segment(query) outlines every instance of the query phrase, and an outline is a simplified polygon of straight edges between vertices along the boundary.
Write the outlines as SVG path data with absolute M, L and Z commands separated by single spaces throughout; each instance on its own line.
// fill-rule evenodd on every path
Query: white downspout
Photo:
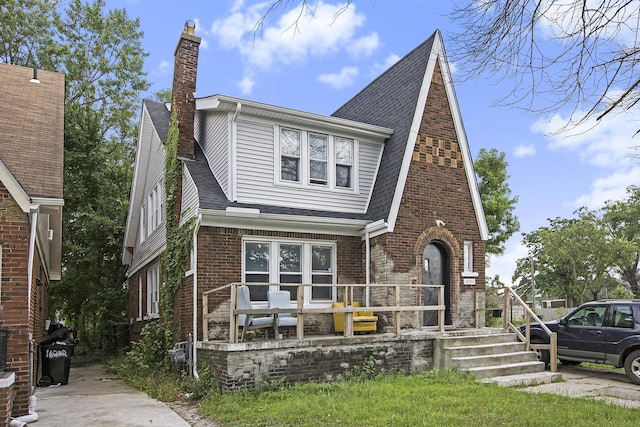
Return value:
M 30 206 L 31 221 L 31 228 L 29 242 L 28 265 L 28 301 L 27 322 L 28 328 L 30 324 L 32 308 L 31 305 L 31 299 L 33 275 L 33 264 L 34 262 L 36 241 L 37 225 L 39 218 L 39 205 L 34 204 Z M 33 345 L 33 336 L 31 332 L 29 332 L 30 349 L 29 358 L 29 396 L 34 395 L 34 387 L 32 383 L 34 366 L 33 368 L 33 359 L 31 350 Z
M 236 152 L 237 148 L 237 119 L 240 113 L 242 106 L 241 102 L 237 102 L 235 110 L 232 117 L 231 141 L 230 154 L 230 170 L 231 174 L 230 197 L 233 202 L 237 201 L 236 192 L 237 169 L 236 166 L 237 156 Z
M 366 276 L 366 292 L 365 297 L 366 307 L 370 307 L 370 248 L 370 232 L 367 230 L 365 234 L 366 248 L 366 258 L 365 262 Z
M 193 375 L 196 379 L 200 378 L 197 372 L 197 358 L 198 314 L 197 309 L 198 283 L 197 278 L 198 280 L 197 247 L 197 237 L 203 216 L 199 213 L 198 215 L 194 229 L 193 240 L 193 313 L 193 328 L 192 369 Z

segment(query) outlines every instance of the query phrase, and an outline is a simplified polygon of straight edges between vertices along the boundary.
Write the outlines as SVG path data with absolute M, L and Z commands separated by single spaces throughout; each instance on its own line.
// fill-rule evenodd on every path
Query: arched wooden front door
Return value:
M 445 316 L 445 324 L 452 324 L 451 316 L 450 297 L 450 258 L 447 249 L 439 242 L 433 241 L 426 246 L 423 255 L 423 283 L 429 285 L 444 285 L 444 302 L 446 307 Z M 433 288 L 424 288 L 424 305 L 438 305 L 437 290 Z M 433 326 L 437 325 L 437 311 L 424 311 L 424 326 Z

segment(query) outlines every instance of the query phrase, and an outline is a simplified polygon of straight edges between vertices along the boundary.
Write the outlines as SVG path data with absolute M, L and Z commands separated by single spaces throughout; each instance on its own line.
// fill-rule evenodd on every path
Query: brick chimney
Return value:
M 194 159 L 194 129 L 196 80 L 200 38 L 194 35 L 195 25 L 194 21 L 186 21 L 184 28 L 174 54 L 175 57 L 171 108 L 177 112 L 179 134 L 178 149 L 178 158 Z

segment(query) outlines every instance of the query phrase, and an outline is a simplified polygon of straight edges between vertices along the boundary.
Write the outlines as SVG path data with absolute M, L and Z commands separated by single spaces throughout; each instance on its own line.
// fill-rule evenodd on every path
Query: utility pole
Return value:
M 531 265 L 531 281 L 532 301 L 532 310 L 535 310 L 535 298 L 536 290 L 535 286 L 534 265 L 534 261 L 533 257 L 530 257 Z

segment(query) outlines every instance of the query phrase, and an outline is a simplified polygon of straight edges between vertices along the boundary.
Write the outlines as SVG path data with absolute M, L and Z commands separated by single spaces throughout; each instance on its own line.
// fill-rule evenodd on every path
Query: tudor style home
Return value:
M 61 279 L 61 243 L 62 231 L 64 103 L 65 80 L 63 74 L 0 63 L 0 160 L 0 341 L 7 339 L 0 346 L 7 353 L 0 356 L 0 382 L 0 401 L 7 403 L 0 408 L 0 424 L 11 415 L 15 417 L 29 414 L 28 402 L 37 376 L 35 345 L 45 336 L 45 321 L 48 316 L 48 291 L 52 283 Z
M 179 158 L 184 162 L 179 210 L 182 222 L 195 217 L 191 263 L 175 301 L 176 341 L 184 341 L 190 333 L 199 341 L 228 339 L 229 327 L 212 325 L 204 337 L 202 294 L 233 282 L 267 282 L 291 291 L 291 300 L 297 300 L 297 288 L 285 284 L 365 284 L 361 303 L 371 307 L 388 305 L 386 293 L 371 285 L 388 283 L 445 285 L 446 323 L 455 327 L 481 327 L 483 320 L 485 275 L 485 244 L 488 234 L 469 149 L 440 32 L 436 32 L 329 116 L 222 95 L 194 99 L 199 38 L 185 27 L 175 52 L 173 97 L 179 125 Z M 135 340 L 146 321 L 162 316 L 158 305 L 162 279 L 160 259 L 165 243 L 165 195 L 163 186 L 164 142 L 167 138 L 171 106 L 146 100 L 142 104 L 137 153 L 122 261 L 128 266 L 131 336 Z M 304 307 L 328 307 L 340 297 L 335 287 L 306 286 L 301 297 Z M 304 330 L 332 334 L 333 323 L 305 315 Z M 257 304 L 266 303 L 267 287 L 252 286 L 250 297 Z M 433 304 L 431 294 L 417 290 L 413 304 Z M 219 304 L 228 321 L 229 290 Z M 427 312 L 417 323 L 434 324 Z M 387 324 L 383 315 L 377 328 L 385 332 Z

